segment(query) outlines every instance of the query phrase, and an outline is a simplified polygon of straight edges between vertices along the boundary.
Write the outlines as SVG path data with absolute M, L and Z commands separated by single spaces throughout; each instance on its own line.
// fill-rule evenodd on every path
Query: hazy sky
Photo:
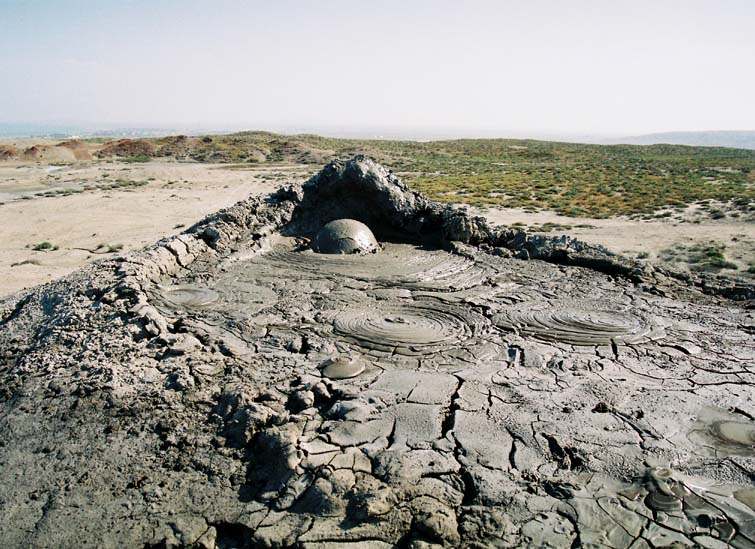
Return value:
M 228 1 L 152 0 L 146 1 L 0 0 L 0 121 L 163 127 L 322 129 L 460 130 L 500 133 L 628 134 L 672 130 L 755 129 L 755 0 L 546 0 Z

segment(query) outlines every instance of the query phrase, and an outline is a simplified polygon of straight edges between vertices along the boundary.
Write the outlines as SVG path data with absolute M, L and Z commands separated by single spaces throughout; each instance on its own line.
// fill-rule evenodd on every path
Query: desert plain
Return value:
M 358 152 L 374 155 L 402 178 L 417 179 L 417 190 L 429 191 L 449 160 L 455 164 L 448 172 L 449 186 L 466 176 L 474 184 L 478 162 L 503 174 L 533 165 L 557 163 L 562 148 L 579 162 L 588 163 L 597 152 L 608 147 L 508 140 L 469 140 L 428 143 L 339 140 L 307 136 L 280 136 L 258 132 L 238 135 L 200 138 L 183 136 L 148 140 L 67 140 L 29 139 L 0 141 L 0 281 L 0 297 L 55 279 L 91 262 L 116 252 L 136 250 L 167 236 L 177 234 L 204 216 L 247 197 L 269 193 L 283 183 L 302 182 L 316 172 L 326 160 Z M 565 234 L 647 262 L 683 270 L 698 268 L 755 278 L 755 175 L 755 153 L 726 154 L 727 149 L 675 146 L 676 163 L 694 162 L 689 171 L 704 168 L 723 175 L 740 169 L 750 179 L 740 189 L 710 196 L 707 192 L 678 201 L 677 197 L 650 207 L 648 216 L 618 209 L 593 209 L 601 215 L 589 216 L 590 209 L 573 212 L 554 210 L 550 201 L 532 201 L 523 207 L 520 200 L 499 199 L 509 182 L 501 180 L 501 191 L 485 187 L 472 197 L 444 189 L 430 194 L 488 219 L 491 223 L 525 229 L 537 234 Z M 652 166 L 654 159 L 642 160 L 646 153 L 663 147 L 613 147 L 623 155 L 599 161 L 617 170 L 607 175 L 621 181 L 623 156 L 640 159 Z M 660 150 L 657 161 L 660 171 L 666 170 L 667 152 Z M 533 189 L 542 186 L 535 175 L 529 175 Z M 555 149 L 556 155 L 543 157 L 542 149 Z M 470 165 L 459 170 L 457 157 Z M 627 175 L 636 176 L 628 166 Z M 527 156 L 531 148 L 534 161 Z

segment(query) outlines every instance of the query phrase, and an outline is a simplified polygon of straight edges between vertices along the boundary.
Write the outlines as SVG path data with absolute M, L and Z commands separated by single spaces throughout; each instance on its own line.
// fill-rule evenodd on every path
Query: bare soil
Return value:
M 43 163 L 2 162 L 0 169 L 0 297 L 61 277 L 107 254 L 108 247 L 118 248 L 118 253 L 139 249 L 161 238 L 179 233 L 206 215 L 252 195 L 268 193 L 281 184 L 281 176 L 273 169 L 263 169 L 252 172 L 228 169 L 223 165 L 159 162 L 139 164 L 92 162 L 55 166 Z M 300 167 L 286 169 L 285 179 L 303 178 L 305 173 Z M 145 183 L 140 186 L 125 185 L 108 189 L 116 180 Z M 57 250 L 32 250 L 44 241 L 57 246 Z M 40 196 L 51 191 L 55 196 Z

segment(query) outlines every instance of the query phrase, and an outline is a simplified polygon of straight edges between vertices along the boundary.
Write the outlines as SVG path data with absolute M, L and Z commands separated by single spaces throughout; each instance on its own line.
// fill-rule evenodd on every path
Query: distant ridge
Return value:
M 666 144 L 719 147 L 728 147 L 744 149 L 755 149 L 755 131 L 690 131 L 686 132 L 673 132 L 657 133 L 614 139 L 606 142 L 612 144 L 630 144 L 643 145 Z

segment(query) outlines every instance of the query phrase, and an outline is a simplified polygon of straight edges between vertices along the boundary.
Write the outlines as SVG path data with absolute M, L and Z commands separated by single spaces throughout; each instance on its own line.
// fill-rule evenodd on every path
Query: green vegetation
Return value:
M 409 185 L 436 200 L 484 206 L 520 208 L 526 211 L 549 210 L 568 216 L 582 218 L 603 218 L 625 215 L 633 218 L 678 220 L 691 204 L 699 206 L 690 221 L 694 223 L 706 218 L 714 219 L 735 218 L 746 221 L 755 219 L 755 150 L 673 145 L 594 145 L 511 139 L 470 139 L 423 142 L 411 141 L 338 139 L 305 134 L 287 136 L 264 132 L 240 132 L 235 134 L 208 136 L 177 136 L 130 141 L 120 145 L 135 155 L 119 160 L 123 162 L 146 162 L 152 159 L 167 158 L 181 162 L 193 161 L 223 163 L 222 169 L 245 170 L 278 166 L 285 167 L 304 164 L 318 167 L 333 159 L 365 154 L 393 170 Z
M 681 245 L 664 250 L 660 254 L 661 261 L 676 263 L 688 263 L 690 270 L 702 272 L 717 272 L 723 269 L 737 270 L 737 265 L 725 259 L 724 255 L 725 245 L 711 241 L 707 244 L 695 244 L 687 246 Z
M 334 158 L 366 154 L 394 170 L 411 186 L 437 200 L 484 206 L 516 207 L 531 211 L 546 209 L 568 216 L 601 218 L 624 215 L 646 218 L 670 218 L 692 204 L 702 204 L 701 212 L 715 218 L 740 215 L 748 217 L 755 215 L 755 150 L 664 145 L 646 146 L 615 145 L 609 146 L 506 139 L 473 139 L 426 142 L 334 139 L 310 135 L 283 136 L 265 132 L 242 132 L 229 135 L 152 139 L 156 157 L 228 163 L 227 169 L 245 169 L 295 163 L 321 165 Z
M 101 183 L 94 186 L 98 189 L 105 190 L 119 190 L 126 189 L 148 185 L 149 182 L 144 180 L 134 180 L 118 179 L 110 183 Z
M 566 216 L 601 218 L 623 215 L 647 215 L 669 208 L 683 209 L 687 205 L 713 199 L 728 203 L 749 213 L 755 212 L 755 151 L 742 151 L 719 149 L 698 152 L 687 147 L 614 147 L 528 142 L 525 148 L 502 150 L 492 149 L 488 155 L 471 156 L 467 162 L 460 158 L 436 160 L 433 167 L 421 166 L 418 174 L 407 178 L 410 185 L 436 199 L 467 203 L 479 206 L 491 205 L 529 209 L 549 209 Z M 732 171 L 719 171 L 719 165 L 736 166 Z M 656 217 L 672 217 L 672 211 L 659 212 Z M 473 146 L 467 153 L 471 155 L 479 154 Z
M 55 251 L 59 249 L 59 246 L 53 244 L 47 241 L 43 241 L 35 245 L 31 248 L 34 251 Z

